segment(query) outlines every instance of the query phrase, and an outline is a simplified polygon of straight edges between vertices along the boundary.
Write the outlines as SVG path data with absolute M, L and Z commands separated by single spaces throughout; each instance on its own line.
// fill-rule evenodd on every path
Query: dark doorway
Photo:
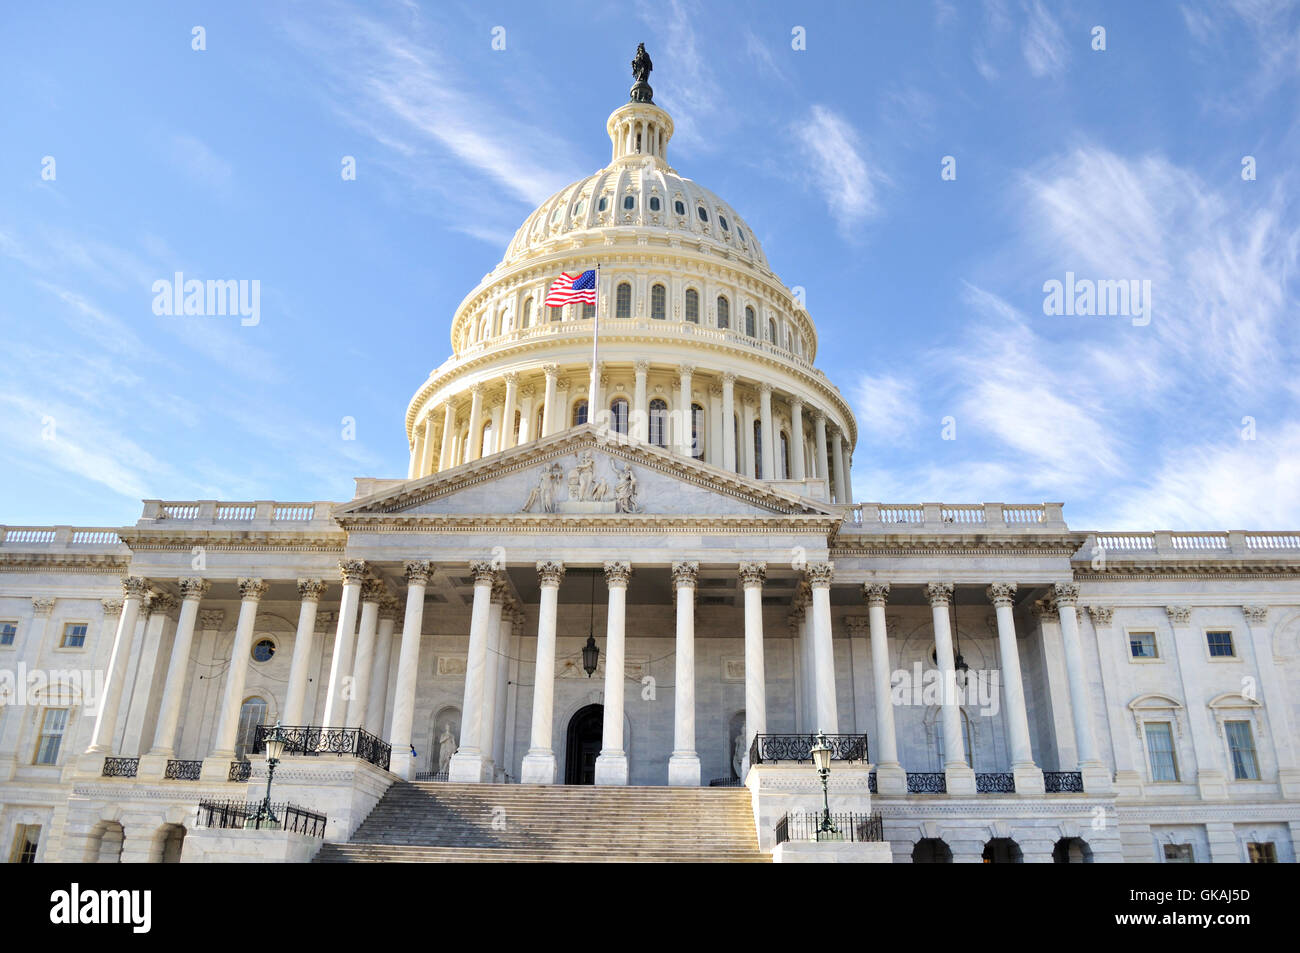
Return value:
M 601 704 L 591 704 L 579 710 L 570 721 L 567 733 L 565 783 L 573 785 L 594 785 L 595 763 L 602 745 L 604 709 Z

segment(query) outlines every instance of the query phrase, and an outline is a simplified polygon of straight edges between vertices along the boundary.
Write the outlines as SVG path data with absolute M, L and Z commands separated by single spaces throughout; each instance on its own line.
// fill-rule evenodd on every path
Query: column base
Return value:
M 403 780 L 410 781 L 414 774 L 415 761 L 411 755 L 409 749 L 400 749 L 395 745 L 390 755 L 389 771 Z
M 964 796 L 976 794 L 976 784 L 975 773 L 971 767 L 964 762 L 945 765 L 945 775 L 946 789 L 948 796 Z
M 1278 782 L 1283 797 L 1289 800 L 1300 800 L 1300 769 L 1286 768 L 1278 770 Z
M 1043 771 L 1032 763 L 1021 765 L 1014 765 L 1012 770 L 1016 795 L 1045 795 L 1045 784 Z
M 1093 761 L 1091 762 L 1084 762 L 1079 765 L 1084 791 L 1089 794 L 1114 794 L 1114 784 L 1109 770 L 1101 762 Z M 1226 798 L 1226 787 L 1224 794 Z
M 203 782 L 229 782 L 231 762 L 235 760 L 234 751 L 229 752 L 215 752 L 203 759 L 199 779 Z
M 877 778 L 877 794 L 899 795 L 907 793 L 906 772 L 897 761 L 880 763 L 875 766 L 875 771 Z
M 484 776 L 484 760 L 481 754 L 471 751 L 459 750 L 452 755 L 448 769 L 448 781 L 462 783 L 482 783 Z
M 167 762 L 173 759 L 173 753 L 155 753 L 151 752 L 140 757 L 137 772 L 137 778 L 152 780 L 162 780 L 166 772 Z
M 521 767 L 521 783 L 530 784 L 555 784 L 557 768 L 554 753 L 548 749 L 532 749 L 524 757 Z
M 1202 770 L 1197 773 L 1196 782 L 1201 798 L 1205 800 L 1226 800 L 1228 796 L 1228 786 L 1226 777 L 1222 772 L 1215 770 Z
M 629 773 L 628 761 L 625 752 L 620 751 L 602 752 L 597 758 L 595 765 L 595 785 L 627 785 Z
M 1117 796 L 1125 798 L 1141 798 L 1143 794 L 1143 783 L 1141 777 L 1135 770 L 1117 770 L 1115 776 L 1115 785 Z
M 701 783 L 701 765 L 698 755 L 694 752 L 687 752 L 679 753 L 675 752 L 670 756 L 668 770 L 668 782 L 670 786 L 678 786 L 699 787 Z

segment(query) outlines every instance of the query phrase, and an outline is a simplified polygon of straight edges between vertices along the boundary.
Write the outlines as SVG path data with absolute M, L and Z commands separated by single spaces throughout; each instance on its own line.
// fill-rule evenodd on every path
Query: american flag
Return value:
M 558 307 L 574 302 L 596 305 L 596 271 L 592 269 L 576 274 L 563 273 L 550 287 L 544 302 L 545 306 Z

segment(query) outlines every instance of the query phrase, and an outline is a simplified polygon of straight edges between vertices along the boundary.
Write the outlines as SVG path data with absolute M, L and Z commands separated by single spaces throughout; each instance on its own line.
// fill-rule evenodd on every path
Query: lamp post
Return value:
M 282 756 L 285 746 L 285 739 L 279 720 L 269 731 L 265 739 L 268 776 L 266 794 L 258 814 L 258 828 L 264 825 L 269 826 L 277 822 L 271 810 L 271 790 L 274 771 Z
M 816 839 L 821 840 L 823 834 L 830 834 L 834 835 L 839 833 L 832 822 L 828 802 L 828 781 L 832 751 L 824 732 L 819 731 L 811 750 L 811 755 L 823 788 L 823 796 L 824 806 L 822 818 L 816 832 Z

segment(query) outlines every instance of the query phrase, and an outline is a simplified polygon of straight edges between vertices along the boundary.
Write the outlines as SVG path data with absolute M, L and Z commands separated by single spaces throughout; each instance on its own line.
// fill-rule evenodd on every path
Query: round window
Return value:
M 265 662 L 270 660 L 274 655 L 276 651 L 276 645 L 271 639 L 262 639 L 255 643 L 252 650 L 252 658 L 258 662 Z

